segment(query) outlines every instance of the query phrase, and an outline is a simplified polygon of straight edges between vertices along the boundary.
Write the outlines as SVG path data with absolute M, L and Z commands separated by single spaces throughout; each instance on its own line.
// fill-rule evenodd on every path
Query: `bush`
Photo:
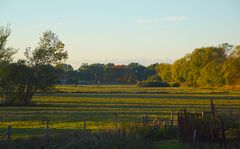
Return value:
M 169 86 L 174 87 L 180 87 L 180 84 L 178 83 L 171 83 L 171 85 Z
M 176 139 L 177 137 L 177 129 L 175 128 L 169 127 L 165 127 L 167 128 L 156 128 L 150 129 L 152 130 L 148 132 L 147 137 L 152 139 L 153 140 L 161 140 L 172 139 Z
M 138 82 L 137 85 L 139 87 L 169 87 L 171 86 L 167 83 L 160 81 L 140 81 L 142 82 Z

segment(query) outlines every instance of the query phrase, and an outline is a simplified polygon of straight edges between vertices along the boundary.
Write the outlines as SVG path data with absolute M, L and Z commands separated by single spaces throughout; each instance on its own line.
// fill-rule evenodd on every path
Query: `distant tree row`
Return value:
M 235 86 L 240 84 L 240 45 L 234 46 L 227 43 L 214 47 L 215 46 L 208 47 L 196 48 L 193 52 L 177 60 L 171 64 L 166 63 L 154 64 L 146 67 L 137 63 L 131 63 L 127 65 L 116 65 L 112 63 L 106 64 L 84 64 L 75 71 L 72 66 L 68 64 L 60 64 L 56 66 L 61 72 L 59 78 L 66 81 L 65 83 L 70 84 L 77 84 L 81 81 L 85 81 L 93 83 L 108 84 L 134 84 L 139 82 L 140 86 L 182 86 L 205 87 Z
M 177 86 L 182 85 L 186 86 L 203 87 L 235 86 L 240 84 L 240 45 L 236 46 L 230 45 L 226 43 L 216 47 L 209 47 L 197 48 L 191 53 L 176 61 L 172 64 L 163 63 L 159 64 L 157 63 L 146 67 L 137 63 L 131 63 L 127 65 L 116 65 L 112 63 L 106 64 L 83 64 L 75 71 L 71 65 L 62 63 L 68 58 L 68 54 L 63 43 L 56 34 L 50 31 L 43 32 L 37 47 L 33 49 L 29 47 L 24 52 L 26 59 L 13 62 L 13 57 L 17 50 L 6 46 L 7 40 L 10 35 L 10 30 L 8 26 L 6 27 L 0 27 L 0 97 L 3 103 L 12 104 L 30 104 L 33 96 L 37 91 L 50 89 L 49 88 L 57 83 L 77 84 L 84 82 L 98 84 L 136 84 L 137 82 L 142 86 Z
M 127 65 L 116 65 L 112 63 L 106 64 L 100 64 L 98 63 L 94 64 L 90 64 L 90 65 L 85 63 L 77 70 L 73 70 L 73 66 L 65 64 L 60 64 L 56 66 L 58 68 L 62 70 L 61 76 L 59 77 L 63 80 L 66 80 L 66 83 L 71 84 L 78 84 L 80 80 L 81 81 L 84 81 L 93 83 L 108 84 L 135 84 L 136 82 L 144 80 L 153 75 L 156 74 L 155 67 L 154 69 L 152 64 L 148 67 L 146 67 L 137 63 L 131 63 Z
M 188 86 L 203 87 L 218 87 L 227 85 L 231 86 L 240 84 L 240 45 L 236 46 L 230 45 L 226 43 L 216 47 L 207 47 L 199 48 L 195 49 L 192 53 L 187 55 L 171 64 L 162 63 L 157 66 L 157 72 L 162 81 L 169 83 L 178 83 L 182 85 Z

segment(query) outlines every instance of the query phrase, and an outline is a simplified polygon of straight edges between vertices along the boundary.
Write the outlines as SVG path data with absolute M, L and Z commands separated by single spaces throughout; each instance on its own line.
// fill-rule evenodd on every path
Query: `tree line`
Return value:
M 60 64 L 55 66 L 62 71 L 62 72 L 59 78 L 66 80 L 66 84 L 78 84 L 79 80 L 86 81 L 94 83 L 107 84 L 133 84 L 137 83 L 141 86 L 180 86 L 203 87 L 211 87 L 232 86 L 236 86 L 240 84 L 240 45 L 232 45 L 225 43 L 218 46 L 211 46 L 207 47 L 197 48 L 191 53 L 175 61 L 171 64 L 167 63 L 157 63 L 150 65 L 146 67 L 137 63 L 131 63 L 127 65 L 116 65 L 112 63 L 106 64 L 90 64 L 85 63 L 76 70 L 74 70 L 72 66 L 68 64 Z
M 161 63 L 157 67 L 157 72 L 162 81 L 169 83 L 177 83 L 181 85 L 187 86 L 202 87 L 212 87 L 231 86 L 235 86 L 240 84 L 240 45 L 234 46 L 227 43 L 222 44 L 216 47 L 214 46 L 198 48 L 191 53 L 177 60 L 172 64 Z
M 76 70 L 74 70 L 72 66 L 68 64 L 62 64 L 56 65 L 56 69 L 57 68 L 62 71 L 59 75 L 60 80 L 64 80 L 66 84 L 78 84 L 82 82 L 82 83 L 95 84 L 135 84 L 139 81 L 145 80 L 149 78 L 148 77 L 156 74 L 155 66 L 156 64 L 151 65 L 147 67 L 144 66 L 138 63 L 131 63 L 127 65 L 116 65 L 112 63 L 104 64 L 97 63 L 93 64 L 90 64 L 84 63 Z
M 11 47 L 6 47 L 7 40 L 11 32 L 9 26 L 5 27 L 0 27 L 0 97 L 5 104 L 30 104 L 33 96 L 36 92 L 47 90 L 58 83 L 74 84 L 78 84 L 82 82 L 86 83 L 99 84 L 137 84 L 140 86 L 182 86 L 205 87 L 236 86 L 240 84 L 240 45 L 234 46 L 227 43 L 217 46 L 204 47 L 195 49 L 193 52 L 177 60 L 171 64 L 165 63 L 156 63 L 146 67 L 138 63 L 131 63 L 127 65 L 117 65 L 112 63 L 104 64 L 97 63 L 93 64 L 84 63 L 76 70 L 69 64 L 64 63 L 68 56 L 64 43 L 59 39 L 57 35 L 51 31 L 44 32 L 41 37 L 37 47 L 33 48 L 30 47 L 26 48 L 24 54 L 26 59 L 20 59 L 16 61 L 13 61 L 13 57 L 17 52 L 17 50 Z

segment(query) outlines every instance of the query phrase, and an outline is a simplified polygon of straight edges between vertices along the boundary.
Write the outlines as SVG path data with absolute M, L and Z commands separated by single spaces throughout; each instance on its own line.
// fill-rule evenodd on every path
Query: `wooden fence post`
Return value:
M 173 118 L 174 120 L 173 114 L 173 110 L 171 110 L 171 127 L 173 127 Z
M 146 126 L 148 123 L 148 115 L 147 114 L 144 116 L 142 116 L 143 124 L 143 126 Z
M 8 125 L 8 129 L 7 134 L 8 141 L 10 144 L 11 140 L 11 128 L 12 130 L 11 125 Z
M 211 101 L 211 112 L 214 117 L 215 115 L 215 108 L 213 103 L 213 99 L 209 100 Z
M 48 138 L 49 134 L 49 120 L 47 120 L 46 127 L 46 135 Z
M 149 122 L 148 116 L 148 112 L 146 115 L 146 123 L 148 126 L 148 120 Z
M 202 114 L 202 120 L 204 117 L 204 112 L 200 113 Z
M 86 131 L 86 126 L 87 128 L 86 124 L 86 120 L 84 120 L 84 131 Z
M 232 108 L 229 107 L 228 109 L 228 113 L 229 113 L 228 119 L 230 120 L 234 119 L 231 117 L 233 117 L 233 113 Z
M 116 113 L 115 116 L 115 128 L 118 128 L 118 113 Z
M 145 126 L 145 117 L 143 115 L 142 118 L 143 126 Z

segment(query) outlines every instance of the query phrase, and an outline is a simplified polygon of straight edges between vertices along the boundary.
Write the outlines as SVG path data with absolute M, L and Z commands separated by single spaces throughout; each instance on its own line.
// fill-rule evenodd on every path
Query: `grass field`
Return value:
M 191 111 L 200 112 L 209 109 L 209 99 L 213 99 L 218 112 L 222 112 L 226 113 L 230 112 L 240 116 L 240 92 L 225 90 L 199 89 L 191 88 L 192 89 L 180 88 L 141 88 L 131 85 L 113 85 L 109 86 L 58 86 L 52 91 L 46 94 L 39 93 L 34 97 L 32 106 L 18 107 L 0 107 L 0 133 L 1 137 L 6 131 L 9 124 L 13 128 L 12 133 L 14 138 L 25 137 L 37 135 L 45 135 L 46 121 L 50 120 L 50 134 L 55 134 L 68 131 L 68 132 L 77 130 L 83 128 L 83 120 L 86 120 L 88 129 L 94 130 L 113 127 L 116 113 L 118 112 L 119 120 L 125 122 L 133 121 L 134 122 L 138 121 L 141 122 L 142 116 L 147 114 L 151 117 L 156 117 L 168 118 L 171 110 L 174 110 L 175 113 L 182 108 L 186 108 Z

